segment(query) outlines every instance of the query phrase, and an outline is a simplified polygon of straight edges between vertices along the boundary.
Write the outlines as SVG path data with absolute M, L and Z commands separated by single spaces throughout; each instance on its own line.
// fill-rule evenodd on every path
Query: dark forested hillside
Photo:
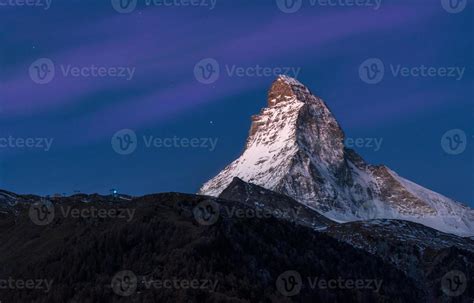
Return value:
M 42 226 L 32 223 L 28 203 L 20 203 L 3 211 L 0 221 L 0 277 L 52 281 L 49 290 L 45 287 L 31 290 L 7 289 L 0 289 L 1 302 L 353 302 L 421 302 L 424 292 L 402 272 L 381 259 L 326 235 L 284 220 L 265 218 L 236 217 L 221 208 L 239 208 L 244 206 L 228 201 L 199 196 L 176 194 L 162 194 L 140 198 L 127 202 L 108 202 L 102 198 L 95 204 L 81 202 L 79 198 L 64 198 L 54 202 L 55 216 L 49 224 Z M 128 210 L 133 218 L 98 218 L 74 217 L 69 209 L 91 210 L 90 208 Z M 203 223 L 195 210 L 204 204 L 220 205 L 220 215 L 212 226 Z M 347 281 L 355 281 L 361 285 L 343 284 Z M 339 280 L 333 286 L 324 283 Z M 13 215 L 12 209 L 19 213 Z

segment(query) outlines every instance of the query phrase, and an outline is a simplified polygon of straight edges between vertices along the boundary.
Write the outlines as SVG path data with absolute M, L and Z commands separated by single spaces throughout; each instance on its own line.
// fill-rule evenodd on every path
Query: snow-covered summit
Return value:
M 344 133 L 324 101 L 312 94 L 308 88 L 295 79 L 285 76 L 279 76 L 273 83 L 268 94 L 268 106 L 252 118 L 252 124 L 243 154 L 202 187 L 199 194 L 218 196 L 232 181 L 235 177 L 279 193 L 287 195 L 334 220 L 342 222 L 379 218 L 402 219 L 417 222 L 442 231 L 465 236 L 474 236 L 474 217 L 473 210 L 457 202 L 420 186 L 399 176 L 387 167 L 367 164 L 357 153 L 344 147 Z

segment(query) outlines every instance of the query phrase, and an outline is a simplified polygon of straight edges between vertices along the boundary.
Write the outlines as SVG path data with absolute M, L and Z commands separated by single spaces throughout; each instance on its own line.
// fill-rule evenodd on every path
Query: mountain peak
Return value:
M 474 215 L 467 216 L 473 212 L 459 203 L 406 180 L 385 166 L 368 164 L 354 151 L 344 147 L 344 133 L 332 113 L 322 99 L 312 94 L 308 88 L 295 79 L 281 75 L 273 82 L 268 94 L 268 107 L 261 110 L 260 114 L 253 116 L 245 150 L 239 158 L 234 161 L 201 188 L 200 193 L 206 195 L 217 196 L 237 177 L 244 181 L 287 196 L 337 221 L 350 221 L 371 218 L 402 219 L 421 223 L 442 231 L 464 235 L 474 235 Z
M 300 82 L 294 78 L 284 75 L 279 75 L 276 80 L 272 83 L 271 87 L 268 93 L 268 107 L 272 107 L 281 102 L 292 100 L 296 100 L 302 93 L 307 94 L 311 94 L 308 88 Z
M 219 195 L 232 181 L 233 177 L 238 177 L 247 182 L 252 182 L 265 188 L 272 189 L 276 186 L 281 186 L 281 177 L 288 174 L 295 162 L 294 158 L 305 159 L 311 158 L 326 164 L 333 173 L 342 165 L 344 158 L 344 134 L 333 115 L 322 99 L 313 95 L 308 88 L 295 79 L 285 76 L 279 76 L 273 83 L 269 92 L 268 107 L 262 109 L 260 114 L 252 116 L 252 123 L 244 152 L 241 157 L 232 163 L 214 179 L 204 185 L 200 192 L 210 195 Z

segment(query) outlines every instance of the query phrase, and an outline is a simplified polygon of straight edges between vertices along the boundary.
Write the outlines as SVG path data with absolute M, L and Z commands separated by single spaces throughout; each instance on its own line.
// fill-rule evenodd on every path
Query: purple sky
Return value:
M 225 66 L 291 67 L 301 69 L 298 78 L 326 101 L 349 136 L 383 137 L 386 143 L 381 151 L 359 150 L 369 161 L 386 163 L 402 175 L 432 189 L 465 202 L 474 203 L 472 146 L 473 90 L 472 61 L 473 7 L 471 2 L 461 13 L 452 14 L 443 9 L 440 1 L 384 1 L 378 10 L 369 7 L 313 6 L 306 0 L 298 12 L 291 14 L 281 12 L 274 1 L 217 2 L 213 11 L 208 7 L 146 6 L 144 0 L 139 2 L 137 9 L 129 14 L 117 14 L 108 0 L 99 4 L 95 1 L 53 1 L 49 10 L 35 7 L 0 7 L 0 20 L 3 30 L 0 34 L 0 96 L 1 136 L 50 137 L 55 139 L 54 149 L 48 153 L 14 148 L 0 150 L 1 161 L 0 186 L 16 191 L 45 193 L 70 191 L 77 187 L 85 191 L 105 191 L 116 183 L 124 192 L 141 193 L 174 190 L 192 192 L 240 152 L 249 126 L 249 116 L 258 112 L 265 104 L 265 93 L 274 77 L 237 77 L 226 74 Z M 124 127 L 146 134 L 219 137 L 221 144 L 212 154 L 194 150 L 182 151 L 187 160 L 173 158 L 177 151 L 143 151 L 134 157 L 118 157 L 110 147 L 111 136 Z M 390 76 L 389 64 L 407 66 L 464 67 L 465 71 L 461 80 L 444 77 L 423 78 Z M 61 67 L 69 66 L 126 67 L 135 70 L 131 80 L 116 77 L 94 78 L 62 76 Z M 467 132 L 469 143 L 464 154 L 454 157 L 445 155 L 439 142 L 444 131 L 457 128 Z M 381 83 L 374 85 L 365 84 L 358 76 L 359 66 L 366 58 L 382 58 L 387 74 Z M 56 75 L 50 83 L 41 86 L 31 80 L 28 71 L 31 64 L 39 58 L 49 58 L 55 63 Z M 198 82 L 193 73 L 196 63 L 205 58 L 215 58 L 221 67 L 221 76 L 215 83 L 207 85 Z M 111 176 L 110 170 L 118 164 L 137 176 Z M 97 168 L 103 172 L 93 176 L 84 166 Z M 68 179 L 67 172 L 73 170 L 78 174 Z M 419 134 L 420 129 L 427 129 L 427 133 Z

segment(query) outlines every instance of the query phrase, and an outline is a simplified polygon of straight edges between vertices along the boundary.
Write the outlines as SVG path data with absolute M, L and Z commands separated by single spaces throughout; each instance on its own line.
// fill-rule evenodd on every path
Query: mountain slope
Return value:
M 84 197 L 91 203 L 84 203 L 74 197 L 63 197 L 57 202 L 52 202 L 56 210 L 54 218 L 49 225 L 39 226 L 34 224 L 27 213 L 31 203 L 23 201 L 14 206 L 19 215 L 0 216 L 0 258 L 2 262 L 0 273 L 1 279 L 44 279 L 52 282 L 49 292 L 43 289 L 23 290 L 1 287 L 0 296 L 5 302 L 236 302 L 426 302 L 426 289 L 422 289 L 401 271 L 380 258 L 306 227 L 284 220 L 268 218 L 227 216 L 224 206 L 245 210 L 245 204 L 209 197 L 172 193 L 136 197 L 131 201 L 111 203 L 112 197 L 93 195 Z M 114 217 L 85 217 L 65 216 L 61 209 L 70 208 L 82 212 L 93 208 L 107 211 L 125 209 L 134 214 L 130 221 Z M 379 289 L 362 287 L 342 288 L 313 287 L 308 279 L 380 281 Z M 216 203 L 221 210 L 219 219 L 212 225 L 201 225 L 193 215 L 200 203 Z M 135 288 L 122 284 L 126 290 L 131 289 L 129 296 L 121 296 L 112 289 L 111 282 L 115 274 L 124 270 L 130 270 L 136 275 Z M 290 270 L 298 272 L 302 278 L 300 291 L 289 297 L 277 284 L 280 275 Z M 150 287 L 150 281 L 170 281 L 212 281 L 216 288 L 188 287 L 173 283 L 173 287 Z M 433 285 L 432 291 L 439 289 L 439 285 Z M 436 297 L 442 299 L 443 293 Z
M 470 273 L 474 271 L 473 265 L 470 260 L 474 257 L 474 240 L 444 233 L 414 222 L 390 219 L 379 219 L 363 221 L 357 221 L 340 224 L 335 222 L 321 220 L 322 215 L 310 208 L 301 208 L 301 203 L 297 216 L 284 217 L 284 219 L 306 226 L 349 244 L 354 247 L 359 248 L 382 259 L 402 271 L 424 289 L 433 289 L 433 278 L 437 281 L 446 273 L 455 270 Z M 255 209 L 267 208 L 271 213 L 279 212 L 288 213 L 288 209 L 294 209 L 297 202 L 287 196 L 276 193 L 256 185 L 244 182 L 235 177 L 232 182 L 219 197 L 232 200 Z M 434 301 L 436 295 L 431 292 L 427 292 L 430 301 Z
M 473 210 L 462 204 L 413 183 L 401 177 L 385 166 L 376 166 L 368 164 L 354 151 L 344 147 L 344 133 L 324 101 L 314 95 L 302 84 L 296 80 L 285 76 L 280 76 L 272 85 L 268 95 L 268 107 L 264 108 L 260 114 L 252 117 L 252 123 L 245 150 L 242 155 L 209 181 L 203 185 L 198 193 L 208 195 L 217 196 L 237 177 L 245 181 L 288 196 L 322 213 L 329 218 L 342 222 L 364 219 L 387 218 L 408 220 L 424 224 L 442 231 L 465 236 L 474 234 L 474 217 Z
M 249 207 L 259 210 L 264 215 L 270 214 L 278 218 L 282 218 L 315 229 L 323 229 L 335 223 L 316 211 L 302 204 L 287 196 L 273 192 L 262 187 L 253 184 L 247 183 L 238 178 L 234 178 L 230 185 L 219 195 L 219 198 L 231 201 L 236 201 Z

